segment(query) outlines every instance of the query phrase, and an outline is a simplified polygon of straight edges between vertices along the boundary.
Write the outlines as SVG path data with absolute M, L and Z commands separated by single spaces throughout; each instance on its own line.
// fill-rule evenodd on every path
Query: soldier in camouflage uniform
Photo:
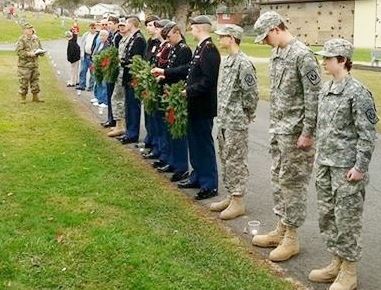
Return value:
M 119 73 L 111 98 L 113 116 L 115 121 L 115 125 L 107 135 L 110 137 L 114 137 L 122 135 L 125 133 L 123 121 L 124 117 L 125 107 L 125 93 L 124 88 L 122 83 L 123 81 L 123 69 L 121 66 L 119 69 Z M 127 32 L 126 25 L 126 21 L 120 21 L 118 25 L 120 35 L 122 35 L 122 38 L 119 43 L 118 52 L 118 56 L 120 61 L 122 61 L 129 37 L 129 33 Z
M 272 159 L 271 178 L 275 206 L 273 211 L 280 219 L 275 230 L 265 235 L 258 235 L 253 238 L 253 244 L 262 247 L 276 247 L 270 254 L 269 258 L 273 261 L 284 261 L 299 253 L 299 242 L 297 230 L 305 221 L 306 211 L 307 190 L 312 170 L 314 154 L 313 139 L 316 125 L 317 105 L 318 93 L 321 87 L 320 70 L 316 59 L 311 50 L 291 35 L 280 15 L 273 11 L 269 11 L 260 16 L 254 26 L 256 38 L 256 42 L 263 42 L 273 47 L 270 63 L 271 97 L 270 106 L 270 132 L 271 138 L 270 147 Z
M 218 202 L 212 203 L 210 209 L 213 211 L 220 211 L 220 219 L 233 219 L 245 213 L 245 206 L 243 197 L 247 192 L 247 182 L 249 173 L 247 164 L 248 154 L 248 125 L 254 120 L 258 99 L 257 79 L 255 69 L 247 55 L 240 51 L 239 45 L 242 38 L 243 29 L 236 25 L 228 25 L 221 29 L 214 32 L 220 36 L 220 46 L 228 50 L 229 54 L 221 65 L 221 72 L 219 77 L 218 92 L 218 111 L 217 115 L 218 135 L 218 140 L 223 182 L 229 195 L 224 199 Z
M 19 94 L 21 98 L 21 103 L 26 103 L 26 96 L 28 92 L 29 84 L 33 96 L 32 99 L 33 102 L 43 102 L 43 100 L 39 99 L 38 94 L 40 92 L 39 81 L 39 77 L 40 75 L 38 67 L 38 54 L 35 53 L 36 50 L 40 48 L 41 50 L 41 44 L 37 36 L 36 36 L 32 25 L 26 22 L 23 26 L 23 34 L 18 40 L 16 50 L 18 57 L 18 72 L 20 88 L 19 90 Z
M 357 278 L 356 263 L 361 257 L 361 242 L 362 216 L 365 191 L 365 186 L 368 181 L 367 171 L 374 148 L 374 144 L 376 137 L 376 124 L 378 120 L 372 95 L 362 84 L 350 75 L 353 47 L 351 43 L 343 39 L 333 39 L 326 42 L 322 51 L 316 53 L 323 56 L 323 65 L 326 72 L 334 79 L 325 83 L 319 95 L 319 102 L 317 126 L 316 188 L 318 196 L 319 222 L 320 230 L 326 242 L 327 249 L 333 256 L 331 264 L 324 268 L 311 271 L 309 279 L 316 282 L 334 282 L 329 289 L 334 290 L 348 290 L 357 288 Z

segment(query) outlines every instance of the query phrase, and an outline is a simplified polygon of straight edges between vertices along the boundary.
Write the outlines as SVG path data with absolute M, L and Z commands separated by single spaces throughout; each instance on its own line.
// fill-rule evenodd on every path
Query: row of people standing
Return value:
M 213 127 L 213 119 L 216 115 L 217 105 L 217 82 L 220 56 L 209 35 L 211 24 L 208 18 L 206 23 L 204 17 L 192 19 L 192 33 L 200 42 L 193 56 L 182 35 L 180 29 L 175 23 L 168 20 L 160 20 L 156 17 L 147 17 L 145 24 L 151 36 L 147 44 L 139 29 L 140 22 L 136 16 L 127 17 L 125 24 L 120 22 L 120 26 L 126 26 L 126 35 L 124 39 L 127 47 L 120 51 L 121 69 L 117 84 L 125 89 L 112 95 L 113 107 L 115 111 L 114 118 L 116 122 L 115 126 L 107 135 L 111 137 L 118 137 L 123 144 L 134 143 L 139 140 L 141 111 L 140 101 L 135 97 L 134 90 L 130 83 L 132 79 L 129 70 L 129 66 L 132 62 L 132 58 L 137 55 L 144 57 L 154 65 L 156 70 L 151 71 L 158 77 L 160 85 L 176 83 L 181 80 L 187 80 L 186 94 L 188 98 L 188 110 L 189 116 L 187 138 L 173 139 L 170 135 L 164 117 L 162 102 L 158 101 L 157 110 L 151 115 L 146 114 L 145 122 L 147 133 L 145 145 L 149 150 L 143 157 L 151 159 L 158 159 L 152 165 L 162 172 L 173 172 L 172 181 L 180 181 L 187 177 L 179 186 L 185 188 L 196 187 L 201 189 L 195 198 L 202 199 L 217 195 L 218 178 L 214 144 L 211 132 Z M 188 175 L 188 150 L 193 172 Z M 122 117 L 124 113 L 124 121 Z

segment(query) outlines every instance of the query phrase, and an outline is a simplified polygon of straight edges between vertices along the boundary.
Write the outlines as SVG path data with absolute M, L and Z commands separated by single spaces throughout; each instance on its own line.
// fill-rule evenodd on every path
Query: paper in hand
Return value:
M 47 52 L 46 50 L 39 48 L 34 51 L 34 52 L 36 56 L 43 55 Z

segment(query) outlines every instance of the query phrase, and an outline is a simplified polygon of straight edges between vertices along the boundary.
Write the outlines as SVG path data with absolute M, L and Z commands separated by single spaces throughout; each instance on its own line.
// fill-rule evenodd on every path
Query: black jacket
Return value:
M 131 79 L 131 75 L 129 72 L 129 68 L 128 66 L 132 63 L 132 59 L 134 55 L 139 55 L 143 57 L 146 47 L 146 41 L 144 37 L 140 31 L 137 31 L 129 38 L 124 54 L 121 61 L 121 66 L 124 68 L 123 73 L 123 80 L 122 84 L 125 86 L 130 84 Z
M 147 45 L 146 50 L 144 56 L 145 59 L 151 63 L 149 64 L 154 64 L 155 62 L 156 55 L 159 49 L 160 45 L 160 41 L 159 39 L 155 39 L 149 38 L 147 41 Z
M 188 111 L 190 119 L 191 117 L 214 118 L 217 114 L 217 87 L 219 68 L 221 59 L 219 52 L 210 38 L 206 38 L 200 45 L 198 45 L 194 53 L 192 60 L 189 65 L 186 65 L 175 68 L 171 71 L 170 75 L 177 74 L 181 77 L 187 76 L 187 84 L 186 91 L 188 99 Z
M 74 37 L 69 40 L 68 39 L 67 54 L 67 59 L 70 63 L 74 63 L 80 60 L 80 46 L 78 45 L 76 37 Z
M 167 67 L 165 70 L 165 83 L 170 84 L 176 83 L 182 80 L 186 80 L 186 75 L 183 75 L 176 73 L 176 68 L 183 66 L 188 66 L 192 58 L 192 52 L 190 48 L 186 45 L 184 41 L 180 41 L 178 44 L 171 48 L 168 59 L 169 59 Z

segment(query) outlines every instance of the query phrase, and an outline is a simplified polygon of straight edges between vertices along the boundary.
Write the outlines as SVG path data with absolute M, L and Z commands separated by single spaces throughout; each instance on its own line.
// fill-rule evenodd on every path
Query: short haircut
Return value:
M 115 24 L 119 23 L 119 18 L 118 18 L 114 16 L 109 16 L 108 19 L 108 21 L 110 21 L 114 23 Z
M 196 25 L 202 30 L 206 32 L 211 32 L 212 28 L 213 27 L 209 24 L 193 24 Z
M 127 18 L 126 22 L 130 23 L 136 28 L 138 28 L 140 24 L 140 23 L 139 19 L 135 17 L 129 17 L 131 18 Z
M 96 23 L 93 22 L 89 24 L 89 27 L 92 28 L 96 26 Z

